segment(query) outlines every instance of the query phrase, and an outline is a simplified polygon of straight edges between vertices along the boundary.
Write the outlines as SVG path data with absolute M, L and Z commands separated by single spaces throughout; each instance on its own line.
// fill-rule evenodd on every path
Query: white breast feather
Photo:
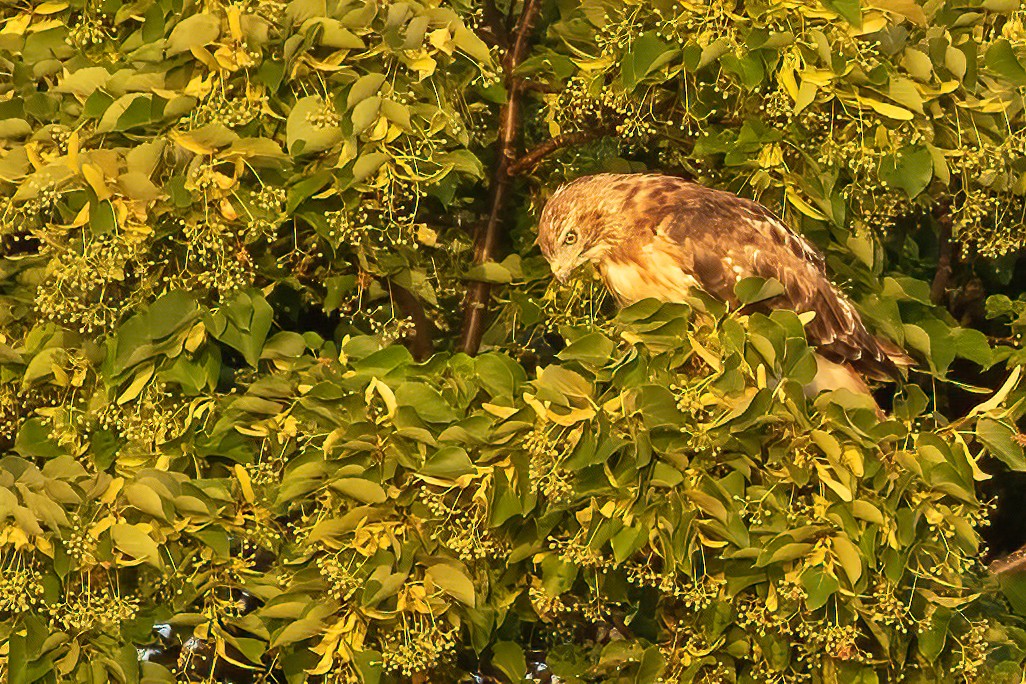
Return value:
M 657 247 L 653 242 L 642 248 L 639 261 L 621 262 L 608 260 L 600 264 L 600 269 L 608 289 L 615 293 L 623 303 L 632 303 L 647 298 L 653 298 L 670 302 L 679 302 L 689 295 L 691 290 L 700 286 L 694 277 L 682 270 L 680 263 L 671 252 Z

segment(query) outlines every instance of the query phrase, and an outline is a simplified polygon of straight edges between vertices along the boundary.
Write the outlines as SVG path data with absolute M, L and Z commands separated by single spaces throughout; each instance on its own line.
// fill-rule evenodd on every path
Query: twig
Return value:
M 935 304 L 942 305 L 946 296 L 948 286 L 953 270 L 953 261 L 955 257 L 955 245 L 952 239 L 952 222 L 949 203 L 942 203 L 936 207 L 934 214 L 939 226 L 938 238 L 939 242 L 939 254 L 937 266 L 930 290 L 931 299 Z
M 1016 340 L 1015 336 L 1008 336 L 998 337 L 1000 336 L 987 335 L 988 342 L 993 346 L 996 346 L 1000 344 L 1015 345 Z
M 515 31 L 515 39 L 503 62 L 508 96 L 500 111 L 498 135 L 496 140 L 497 162 L 491 185 L 490 210 L 486 223 L 478 226 L 475 232 L 475 264 L 482 264 L 494 260 L 502 233 L 502 220 L 506 212 L 507 197 L 511 188 L 512 177 L 508 170 L 513 158 L 519 122 L 520 97 L 523 90 L 522 81 L 514 75 L 516 67 L 524 60 L 528 47 L 529 34 L 540 10 L 540 0 L 526 0 Z M 464 306 L 464 320 L 459 345 L 460 350 L 469 354 L 476 354 L 484 332 L 485 313 L 491 290 L 490 284 L 478 281 L 470 284 Z
M 1017 572 L 1021 572 L 1026 566 L 1026 545 L 1001 558 L 993 560 L 988 566 L 988 570 L 993 574 L 1000 574 Z
M 525 0 L 524 7 L 515 31 L 515 40 L 512 51 L 506 57 L 505 69 L 508 78 L 512 79 L 515 70 L 525 58 L 528 45 L 529 36 L 540 9 L 540 0 Z
M 515 161 L 508 167 L 508 173 L 513 176 L 530 171 L 547 156 L 561 148 L 584 143 L 602 137 L 608 133 L 607 129 L 601 128 L 593 130 L 560 134 L 537 146 Z

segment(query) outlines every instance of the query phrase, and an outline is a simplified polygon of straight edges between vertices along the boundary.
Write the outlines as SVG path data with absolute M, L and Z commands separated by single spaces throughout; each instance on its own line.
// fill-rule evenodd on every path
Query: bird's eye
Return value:
M 564 237 L 564 244 L 568 245 L 572 245 L 576 242 L 578 237 L 576 233 L 570 232 Z

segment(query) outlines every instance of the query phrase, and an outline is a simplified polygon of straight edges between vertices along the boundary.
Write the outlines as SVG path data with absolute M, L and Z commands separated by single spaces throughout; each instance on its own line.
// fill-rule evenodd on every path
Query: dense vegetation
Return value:
M 9 682 L 374 682 L 521 681 L 528 673 L 565 682 L 1021 682 L 1026 656 L 1026 579 L 987 574 L 986 524 L 992 514 L 1022 524 L 1023 414 L 1026 247 L 1026 13 L 1017 0 L 296 0 L 49 0 L 0 3 L 0 679 Z M 646 169 L 674 173 L 761 200 L 824 251 L 831 273 L 875 330 L 903 344 L 921 363 L 905 385 L 880 388 L 883 420 L 866 398 L 841 391 L 807 400 L 800 387 L 815 370 L 798 315 L 747 315 L 705 298 L 666 306 L 644 301 L 619 313 L 589 274 L 561 288 L 532 244 L 539 206 L 560 182 L 593 171 Z M 1002 522 L 989 540 L 1000 552 L 1026 542 L 1026 529 Z M 737 292 L 747 302 L 767 295 L 766 283 L 744 281 Z

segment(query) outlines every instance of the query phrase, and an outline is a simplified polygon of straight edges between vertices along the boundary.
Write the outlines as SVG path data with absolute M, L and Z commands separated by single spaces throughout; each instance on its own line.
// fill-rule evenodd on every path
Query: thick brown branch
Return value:
M 523 11 L 516 27 L 514 41 L 503 62 L 507 91 L 507 99 L 500 111 L 498 133 L 496 143 L 497 159 L 491 185 L 490 209 L 486 222 L 478 226 L 475 232 L 475 264 L 481 264 L 494 260 L 503 232 L 503 219 L 506 212 L 507 198 L 511 189 L 512 179 L 508 169 L 513 157 L 519 125 L 520 100 L 523 90 L 522 81 L 514 76 L 515 69 L 523 60 L 527 52 L 531 30 L 540 10 L 540 0 L 525 0 Z M 474 282 L 469 285 L 464 307 L 464 320 L 458 349 L 469 354 L 476 354 L 484 332 L 485 316 L 491 291 L 490 283 Z
M 935 304 L 943 305 L 947 294 L 948 286 L 953 270 L 953 261 L 955 257 L 955 245 L 952 238 L 952 223 L 949 204 L 939 204 L 934 213 L 939 226 L 938 238 L 939 242 L 939 254 L 937 267 L 931 286 L 931 299 Z
M 512 163 L 508 169 L 508 173 L 513 176 L 531 171 L 547 156 L 559 149 L 570 146 L 582 144 L 601 137 L 607 134 L 608 130 L 601 128 L 593 130 L 560 134 L 534 148 Z

